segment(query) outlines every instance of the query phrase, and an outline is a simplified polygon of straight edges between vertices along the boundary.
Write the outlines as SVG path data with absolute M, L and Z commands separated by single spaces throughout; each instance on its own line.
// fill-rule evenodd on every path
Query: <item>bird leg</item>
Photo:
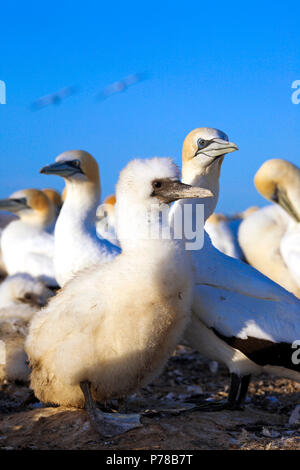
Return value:
M 97 432 L 105 437 L 111 438 L 124 433 L 132 429 L 142 426 L 140 422 L 140 414 L 134 414 L 104 413 L 100 411 L 92 397 L 90 381 L 85 381 L 80 383 L 80 386 L 85 398 L 85 405 L 91 424 Z
M 249 375 L 241 377 L 234 373 L 231 373 L 231 380 L 229 392 L 227 400 L 221 400 L 213 402 L 202 404 L 197 405 L 197 411 L 208 411 L 235 410 L 241 410 L 244 408 L 244 404 L 250 380 L 251 376 Z
M 244 409 L 245 402 L 251 378 L 251 374 L 248 374 L 250 375 L 242 376 L 241 381 L 240 390 L 238 398 L 236 403 L 239 407 L 239 409 Z

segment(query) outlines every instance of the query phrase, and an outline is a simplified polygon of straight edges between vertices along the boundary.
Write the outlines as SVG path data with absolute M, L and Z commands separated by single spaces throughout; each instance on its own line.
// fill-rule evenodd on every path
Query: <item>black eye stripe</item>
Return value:
M 78 168 L 80 168 L 80 161 L 76 159 L 77 160 L 66 161 L 66 164 L 69 166 L 73 167 L 77 169 Z
M 214 140 L 214 139 L 207 140 L 205 139 L 199 138 L 201 139 L 198 139 L 197 143 L 199 151 L 200 150 L 201 150 L 205 148 L 211 144 Z

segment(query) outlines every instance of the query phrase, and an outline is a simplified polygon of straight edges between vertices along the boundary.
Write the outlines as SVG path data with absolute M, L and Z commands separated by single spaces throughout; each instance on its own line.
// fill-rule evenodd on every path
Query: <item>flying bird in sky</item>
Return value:
M 32 110 L 36 111 L 50 105 L 57 105 L 61 103 L 64 99 L 75 94 L 78 90 L 75 86 L 70 86 L 63 88 L 51 94 L 43 96 L 32 103 Z
M 106 87 L 98 94 L 97 99 L 103 100 L 109 97 L 114 94 L 122 92 L 124 92 L 131 86 L 136 84 L 149 78 L 149 74 L 144 72 L 140 73 L 136 73 L 129 75 L 123 79 L 115 82 L 111 84 Z

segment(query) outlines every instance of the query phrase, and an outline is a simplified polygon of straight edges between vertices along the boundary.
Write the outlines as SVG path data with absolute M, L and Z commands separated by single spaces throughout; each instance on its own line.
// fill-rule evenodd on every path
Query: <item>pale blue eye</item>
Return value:
M 203 148 L 205 146 L 206 142 L 204 139 L 198 139 L 198 148 Z

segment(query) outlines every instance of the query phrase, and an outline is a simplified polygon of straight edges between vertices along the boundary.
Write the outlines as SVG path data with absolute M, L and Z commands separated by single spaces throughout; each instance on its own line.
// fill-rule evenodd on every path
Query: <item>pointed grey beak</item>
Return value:
M 298 224 L 300 221 L 300 216 L 297 212 L 293 205 L 288 196 L 284 190 L 277 189 L 277 190 L 271 199 L 273 201 L 280 205 Z
M 221 152 L 223 152 L 220 154 L 235 152 L 233 151 L 239 150 L 237 145 L 235 143 L 231 142 L 221 139 L 214 139 L 214 143 L 213 147 L 216 147 L 216 151 Z
M 210 190 L 202 188 L 191 186 L 183 183 L 179 181 L 169 180 L 160 180 L 161 186 L 159 187 L 154 187 L 153 191 L 152 196 L 156 197 L 164 202 L 168 204 L 175 201 L 180 199 L 193 198 L 207 198 L 215 196 Z
M 216 138 L 211 140 L 209 144 L 198 150 L 195 156 L 202 154 L 214 158 L 233 152 L 238 149 L 237 145 L 233 142 L 229 142 L 223 139 Z
M 71 177 L 78 173 L 83 174 L 83 172 L 81 169 L 79 160 L 69 160 L 71 161 L 66 161 L 56 162 L 54 163 L 41 168 L 40 173 L 48 175 L 57 175 L 63 177 Z
M 19 211 L 26 209 L 30 209 L 31 208 L 27 205 L 27 201 L 26 198 L 6 198 L 8 199 L 4 199 L 0 200 L 0 210 L 5 210 L 11 212 L 16 213 Z

